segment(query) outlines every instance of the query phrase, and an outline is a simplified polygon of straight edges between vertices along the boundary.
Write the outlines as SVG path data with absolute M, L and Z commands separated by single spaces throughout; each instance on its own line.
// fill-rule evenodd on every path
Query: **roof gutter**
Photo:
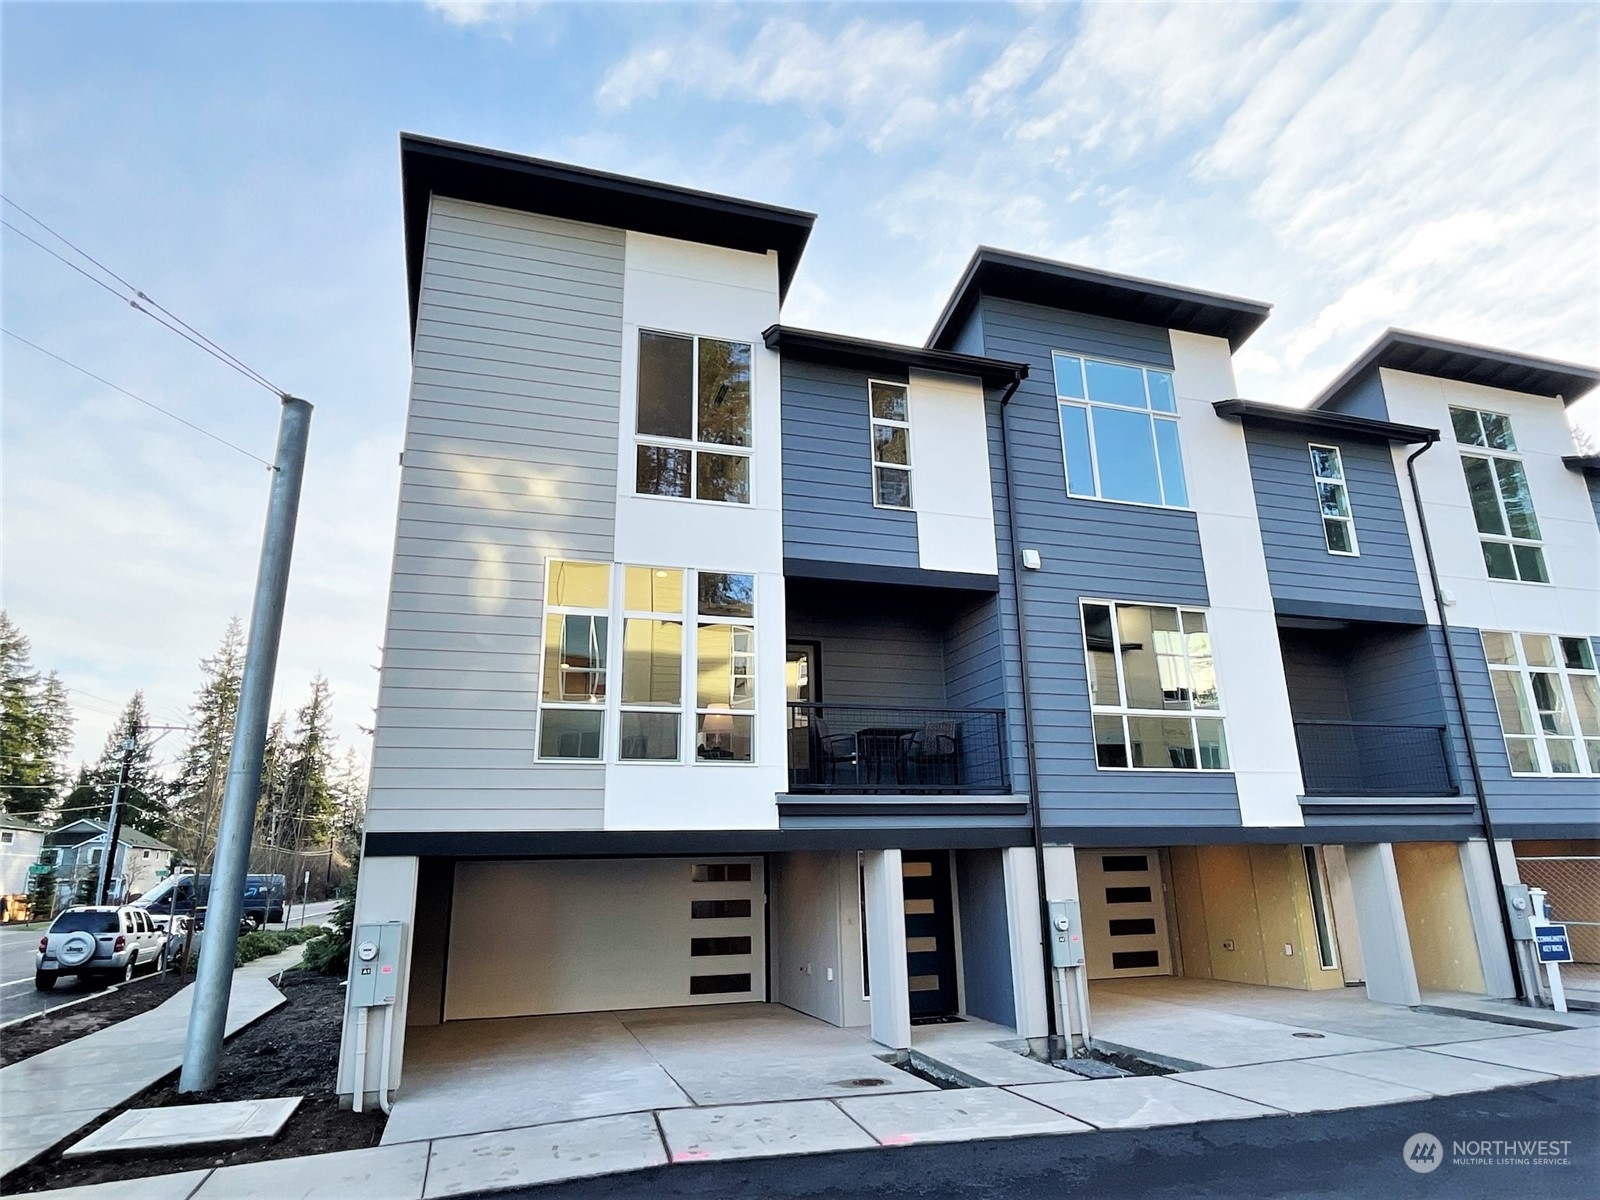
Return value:
M 1438 431 L 1431 431 L 1431 436 L 1406 458 L 1407 473 L 1422 540 L 1431 587 L 1438 614 L 1456 710 L 1460 720 L 1481 824 L 1489 846 L 1489 856 L 1496 889 L 1503 937 L 1506 945 L 1516 998 L 1524 1001 L 1526 994 L 1519 966 L 1519 953 L 1513 933 L 1504 877 L 1497 848 L 1497 839 L 1469 717 L 1461 674 L 1452 643 L 1444 593 L 1438 571 L 1414 461 L 1439 441 Z
M 1010 444 L 1007 417 L 1009 403 L 1022 382 L 1023 374 L 1019 372 L 1000 398 L 1000 417 L 1002 441 L 1002 475 L 1005 493 L 1008 535 L 1012 556 L 1011 570 L 1015 582 L 1017 617 L 1017 636 L 1028 783 L 1028 795 L 1036 873 L 1041 938 L 1039 947 L 1046 984 L 1047 1032 L 1053 1037 L 1059 1034 L 1065 1039 L 1070 1031 L 1057 1028 L 1057 1004 L 1050 1002 L 1051 981 L 1054 975 L 1050 952 L 1050 922 L 1046 880 L 1044 841 L 1030 675 L 1030 661 L 1025 594 L 1017 536 L 1018 527 L 1012 482 Z

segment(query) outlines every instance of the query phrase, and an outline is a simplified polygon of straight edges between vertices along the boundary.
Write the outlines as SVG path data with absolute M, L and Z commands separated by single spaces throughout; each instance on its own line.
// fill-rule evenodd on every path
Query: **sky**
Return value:
M 293 709 L 318 671 L 331 679 L 338 733 L 365 754 L 376 694 L 409 368 L 397 139 L 402 129 L 800 208 L 820 215 L 783 313 L 790 324 L 920 344 L 977 243 L 1272 302 L 1274 314 L 1236 358 L 1242 396 L 1303 405 L 1389 325 L 1592 364 L 1600 361 L 1600 14 L 1596 5 L 697 5 L 439 4 L 6 4 L 0 8 L 0 180 L 4 193 L 281 387 L 316 404 L 274 706 Z M 268 482 L 263 466 L 16 342 L 0 337 L 0 600 L 74 692 L 80 758 L 94 758 L 122 702 L 142 687 L 158 720 L 180 723 L 229 616 L 249 613 Z M 273 456 L 278 400 L 17 237 L 0 229 L 0 324 L 264 459 Z M 48 241 L 9 204 L 3 219 Z M 1592 426 L 1600 404 L 1574 408 Z

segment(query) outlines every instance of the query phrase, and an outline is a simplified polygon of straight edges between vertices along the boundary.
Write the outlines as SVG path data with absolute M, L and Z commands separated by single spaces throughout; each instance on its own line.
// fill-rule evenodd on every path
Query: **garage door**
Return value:
M 445 1020 L 765 1000 L 764 885 L 760 858 L 699 858 L 693 859 L 581 860 L 459 863 L 456 868 L 446 975 Z

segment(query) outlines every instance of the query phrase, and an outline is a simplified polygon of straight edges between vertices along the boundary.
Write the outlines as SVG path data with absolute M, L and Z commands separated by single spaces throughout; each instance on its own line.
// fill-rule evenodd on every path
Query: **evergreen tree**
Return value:
M 175 841 L 188 861 L 201 866 L 209 861 L 215 839 L 239 699 L 244 658 L 244 633 L 239 618 L 231 618 L 215 655 L 201 660 L 203 680 L 190 707 L 190 738 L 173 783 L 171 809 Z
M 331 781 L 333 808 L 329 838 L 331 845 L 335 846 L 347 857 L 353 858 L 358 850 L 364 826 L 365 806 L 368 784 L 368 768 L 354 747 L 347 747 Z
M 153 835 L 163 834 L 169 820 L 166 806 L 168 786 L 156 767 L 152 734 L 142 691 L 136 691 L 107 738 L 98 763 L 80 774 L 78 785 L 68 798 L 62 814 L 66 820 L 89 818 L 103 821 L 108 819 L 112 800 L 125 752 L 124 743 L 131 738 L 134 742 L 122 795 L 124 824 Z
M 65 688 L 54 675 L 44 684 L 32 662 L 30 641 L 4 611 L 0 611 L 0 808 L 23 817 L 39 818 L 57 801 L 64 778 L 61 759 L 71 738 L 71 715 L 65 699 Z
M 269 844 L 286 854 L 306 846 L 324 844 L 336 812 L 330 781 L 335 743 L 331 728 L 331 689 L 326 678 L 318 674 L 311 683 L 311 695 L 297 713 L 295 729 L 287 744 L 280 802 L 274 806 L 264 831 Z

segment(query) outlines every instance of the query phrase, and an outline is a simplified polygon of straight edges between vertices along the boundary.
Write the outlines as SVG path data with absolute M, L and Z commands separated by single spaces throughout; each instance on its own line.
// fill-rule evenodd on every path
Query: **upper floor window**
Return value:
M 1059 403 L 1068 491 L 1070 495 L 1164 506 L 1187 507 L 1188 499 L 1181 455 L 1176 398 L 1170 372 L 1055 353 L 1053 359 L 1056 391 Z
M 1229 767 L 1221 704 L 1206 616 L 1201 610 L 1176 607 L 1084 601 L 1082 615 L 1097 764 L 1100 769 L 1154 769 L 1225 770 Z
M 636 490 L 639 494 L 749 504 L 752 433 L 751 380 L 752 346 L 748 343 L 644 330 L 640 332 L 636 434 Z
M 1586 638 L 1485 631 L 1481 634 L 1512 774 L 1547 775 L 1600 774 L 1600 688 L 1592 643 Z
M 875 506 L 905 509 L 913 508 L 911 474 L 909 406 L 909 394 L 906 384 L 869 380 L 874 499 Z
M 610 602 L 610 565 L 602 563 L 552 561 L 547 564 L 538 746 L 540 758 L 601 759 L 608 670 L 607 664 Z
M 624 573 L 622 669 L 620 708 L 619 758 L 623 760 L 679 760 L 683 682 L 685 570 L 625 566 Z
M 1449 409 L 1456 441 L 1463 447 L 1461 458 L 1487 572 L 1491 578 L 1549 583 L 1541 543 L 1541 536 L 1524 467 L 1519 458 L 1510 419 L 1503 414 L 1455 407 Z
M 698 575 L 697 670 L 696 695 L 697 728 L 695 756 L 699 760 L 753 762 L 756 697 L 755 684 L 755 608 L 754 579 L 752 575 L 701 571 Z
M 1342 464 L 1342 455 L 1339 447 L 1311 444 L 1309 451 L 1327 549 L 1332 554 L 1355 556 L 1359 554 L 1352 511 Z

